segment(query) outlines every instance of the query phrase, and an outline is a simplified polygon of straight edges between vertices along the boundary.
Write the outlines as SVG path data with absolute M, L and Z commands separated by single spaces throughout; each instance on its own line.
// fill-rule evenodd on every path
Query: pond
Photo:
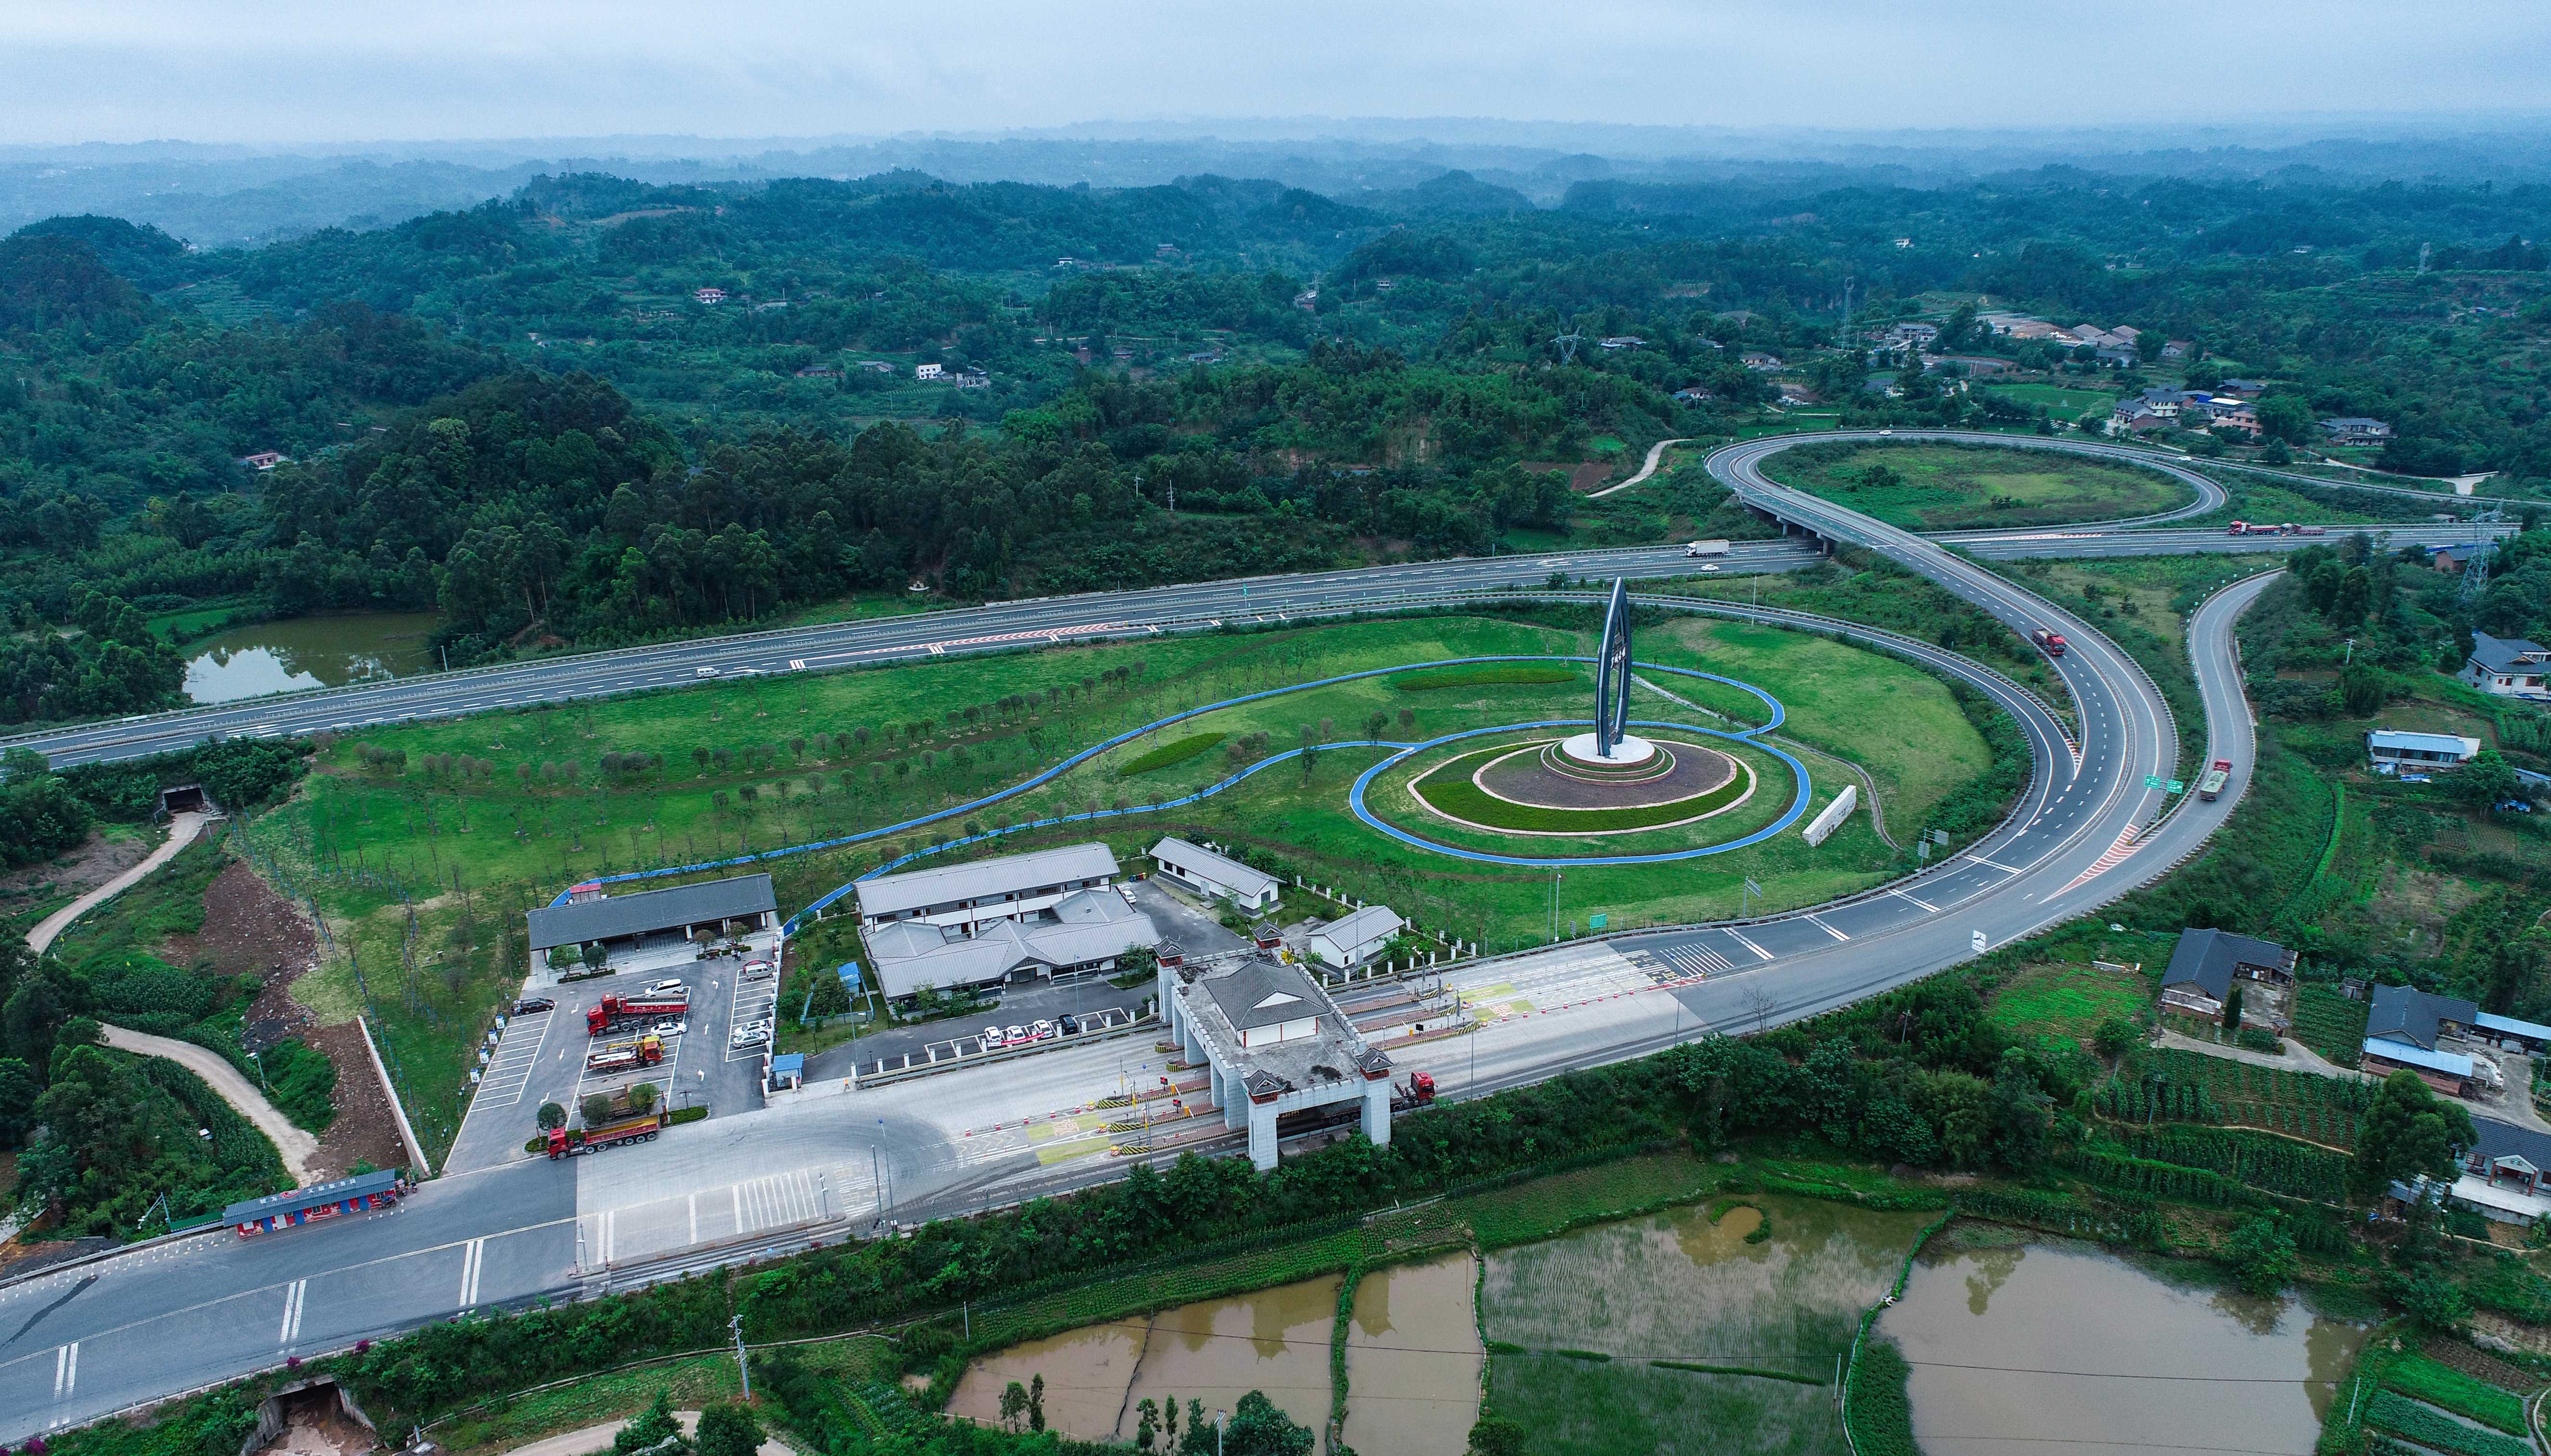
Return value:
M 1913 1365 L 1909 1391 L 1915 1437 L 1928 1456 L 2130 1456 L 2160 1448 L 2198 1448 L 2305 1456 L 2314 1449 L 2324 1411 L 2367 1332 L 2362 1325 L 2317 1314 L 2293 1298 L 2258 1300 L 2089 1248 L 2066 1244 L 2015 1242 L 1925 1252 L 1902 1298 L 1877 1324 Z
M 1349 1397 L 1342 1438 L 1354 1450 L 1395 1456 L 1463 1456 L 1478 1415 L 1484 1349 L 1478 1335 L 1474 1300 L 1479 1264 L 1469 1253 L 1368 1273 L 1359 1283 L 1348 1326 L 1347 1367 Z
M 408 676 L 433 670 L 437 662 L 429 639 L 439 619 L 435 613 L 366 613 L 283 619 L 233 629 L 189 645 L 184 689 L 190 701 L 200 704 L 227 702 L 263 695 L 388 677 Z

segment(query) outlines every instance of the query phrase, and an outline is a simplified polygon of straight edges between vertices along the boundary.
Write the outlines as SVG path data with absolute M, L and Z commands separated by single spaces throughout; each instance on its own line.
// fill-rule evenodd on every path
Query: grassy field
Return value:
M 1590 652 L 1596 625 L 1590 610 L 1534 621 L 1466 616 L 1360 622 L 1262 634 L 1219 634 L 837 674 L 792 676 L 370 732 L 323 745 L 312 777 L 289 802 L 247 827 L 261 867 L 322 909 L 339 952 L 297 990 L 327 1020 L 368 1009 L 387 1036 L 419 1134 L 436 1146 L 455 1130 L 463 1057 L 523 974 L 523 911 L 589 877 L 688 864 L 873 830 L 1010 786 L 1106 736 L 1207 702 L 1341 674 L 1471 656 Z M 1150 734 L 1013 800 L 884 841 L 769 862 L 789 910 L 897 855 L 998 823 L 1174 798 L 1301 742 L 1383 736 L 1403 742 L 1464 726 L 1589 714 L 1582 678 L 1397 688 L 1388 674 L 1224 709 Z M 1319 752 L 1308 771 L 1288 762 L 1193 808 L 1023 835 L 1002 850 L 1101 836 L 1128 859 L 1163 832 L 1198 832 L 1268 851 L 1307 876 L 1393 904 L 1422 924 L 1498 946 L 1530 938 L 1546 921 L 1545 877 L 1461 865 L 1386 841 L 1346 813 L 1345 786 L 1380 751 L 1338 747 Z M 1641 656 L 1762 682 L 1791 704 L 1787 733 L 1867 767 L 1891 817 L 1913 816 L 1987 768 L 1990 755 L 1941 682 L 1900 664 L 1805 634 L 1689 620 L 1645 634 Z M 1588 873 L 1581 905 L 1665 916 L 1725 913 L 1750 873 L 1786 905 L 1865 884 L 1892 860 L 1861 820 L 1816 851 L 1789 837 L 1727 858 L 1723 873 Z M 1166 744 L 1214 731 L 1226 736 L 1212 751 L 1127 779 L 1117 771 Z M 1760 704 L 1734 690 L 1677 680 L 1676 692 L 1714 709 L 1761 717 Z M 1648 696 L 1641 714 L 1689 713 Z
M 2068 423 L 2091 411 L 2105 411 L 2111 408 L 2119 396 L 2115 391 L 2094 389 L 2040 382 L 1992 384 L 1985 389 L 1987 394 L 2030 408 L 2044 407 L 2055 420 Z
M 1414 821 L 1385 816 L 1430 837 L 1468 844 L 1505 840 L 1513 849 L 1548 855 L 1647 853 L 1701 846 L 1741 838 L 1758 819 L 1773 820 L 1795 795 L 1783 765 L 1733 742 L 1713 739 L 1711 746 L 1746 765 L 1730 780 L 1704 794 L 1672 803 L 1620 809 L 1569 809 L 1520 804 L 1498 798 L 1477 787 L 1470 776 L 1522 744 L 1550 741 L 1545 734 L 1523 734 L 1445 759 L 1421 758 L 1387 776 L 1394 787 L 1461 825 L 1422 815 Z M 1579 835 L 1604 831 L 1601 838 L 1529 845 L 1515 843 L 1515 835 Z M 1708 823 L 1647 830 L 1707 814 Z M 1480 836 L 1466 831 L 1472 825 L 1509 832 Z
M 2135 467 L 2055 454 L 1936 445 L 1806 447 L 1773 458 L 1764 468 L 1773 478 L 1897 525 L 1922 530 L 2027 526 L 2140 515 L 2186 503 L 2187 489 L 2159 472 Z
M 646 1409 L 660 1389 L 668 1395 L 674 1409 L 697 1409 L 708 1402 L 735 1400 L 742 1394 L 734 1356 L 720 1353 L 678 1359 L 593 1377 L 561 1388 L 518 1397 L 490 1408 L 454 1418 L 433 1431 L 440 1444 L 457 1456 L 476 1456 L 507 1451 L 540 1438 L 634 1415 Z M 890 1378 L 896 1365 L 890 1343 L 872 1337 L 852 1338 L 790 1347 L 790 1354 L 804 1364 L 851 1385 Z
M 1992 1021 L 2016 1031 L 2060 1036 L 2087 1044 L 2100 1023 L 2112 1017 L 2132 1020 L 2152 1003 L 2154 988 L 2150 978 L 2097 969 L 2080 962 L 2053 962 L 2025 966 L 1995 989 L 1987 1011 Z

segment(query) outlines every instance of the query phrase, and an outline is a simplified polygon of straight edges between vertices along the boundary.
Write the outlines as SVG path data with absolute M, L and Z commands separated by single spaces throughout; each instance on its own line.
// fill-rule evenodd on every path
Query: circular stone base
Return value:
M 1535 753 L 1536 745 L 1523 745 L 1481 765 L 1472 776 L 1473 782 L 1489 796 L 1530 807 L 1566 810 L 1640 808 L 1665 805 L 1697 798 L 1723 786 L 1739 775 L 1739 763 L 1728 754 L 1702 745 L 1678 741 L 1670 751 L 1656 756 L 1669 767 L 1665 774 L 1629 781 L 1597 780 L 1569 772 L 1564 757 Z
M 1599 753 L 1596 736 L 1590 732 L 1570 737 L 1559 746 L 1560 759 L 1568 766 L 1598 774 L 1632 772 L 1649 767 L 1658 752 L 1655 745 L 1637 736 L 1624 734 L 1613 746 L 1613 752 L 1608 758 Z

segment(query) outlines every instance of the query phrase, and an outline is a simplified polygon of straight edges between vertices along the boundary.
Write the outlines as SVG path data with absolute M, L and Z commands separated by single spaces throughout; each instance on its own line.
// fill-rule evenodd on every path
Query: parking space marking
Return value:
M 739 1047 L 735 1040 L 737 1029 L 756 1021 L 775 1021 L 779 980 L 775 964 L 770 975 L 755 981 L 744 981 L 742 966 L 737 969 L 737 983 L 731 999 L 725 1058 L 728 1062 L 760 1058 L 771 1049 L 768 1040 L 747 1047 Z M 748 956 L 746 964 L 763 959 L 765 953 L 758 948 Z M 767 954 L 776 956 L 775 948 Z
M 551 1023 L 557 1019 L 554 1012 L 539 1012 L 530 1017 L 516 1017 L 510 1022 L 498 1044 L 497 1053 L 486 1069 L 473 1102 L 492 1108 L 516 1104 L 520 1099 L 537 1065 Z M 538 1032 L 526 1042 L 521 1033 L 536 1019 Z

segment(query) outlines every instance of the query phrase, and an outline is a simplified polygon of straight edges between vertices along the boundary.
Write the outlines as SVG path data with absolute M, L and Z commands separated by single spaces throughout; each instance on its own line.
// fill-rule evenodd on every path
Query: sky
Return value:
M 184 141 L 285 144 L 628 135 L 860 137 L 1251 117 L 1479 118 L 1738 128 L 2027 128 L 2453 115 L 2540 118 L 2551 111 L 2551 11 L 2536 0 L 2465 0 L 2412 7 L 2362 0 L 2243 0 L 2235 5 L 2138 6 L 2057 0 L 1297 0 L 1293 3 L 1137 3 L 1133 0 L 40 0 L 0 2 L 0 143 Z

